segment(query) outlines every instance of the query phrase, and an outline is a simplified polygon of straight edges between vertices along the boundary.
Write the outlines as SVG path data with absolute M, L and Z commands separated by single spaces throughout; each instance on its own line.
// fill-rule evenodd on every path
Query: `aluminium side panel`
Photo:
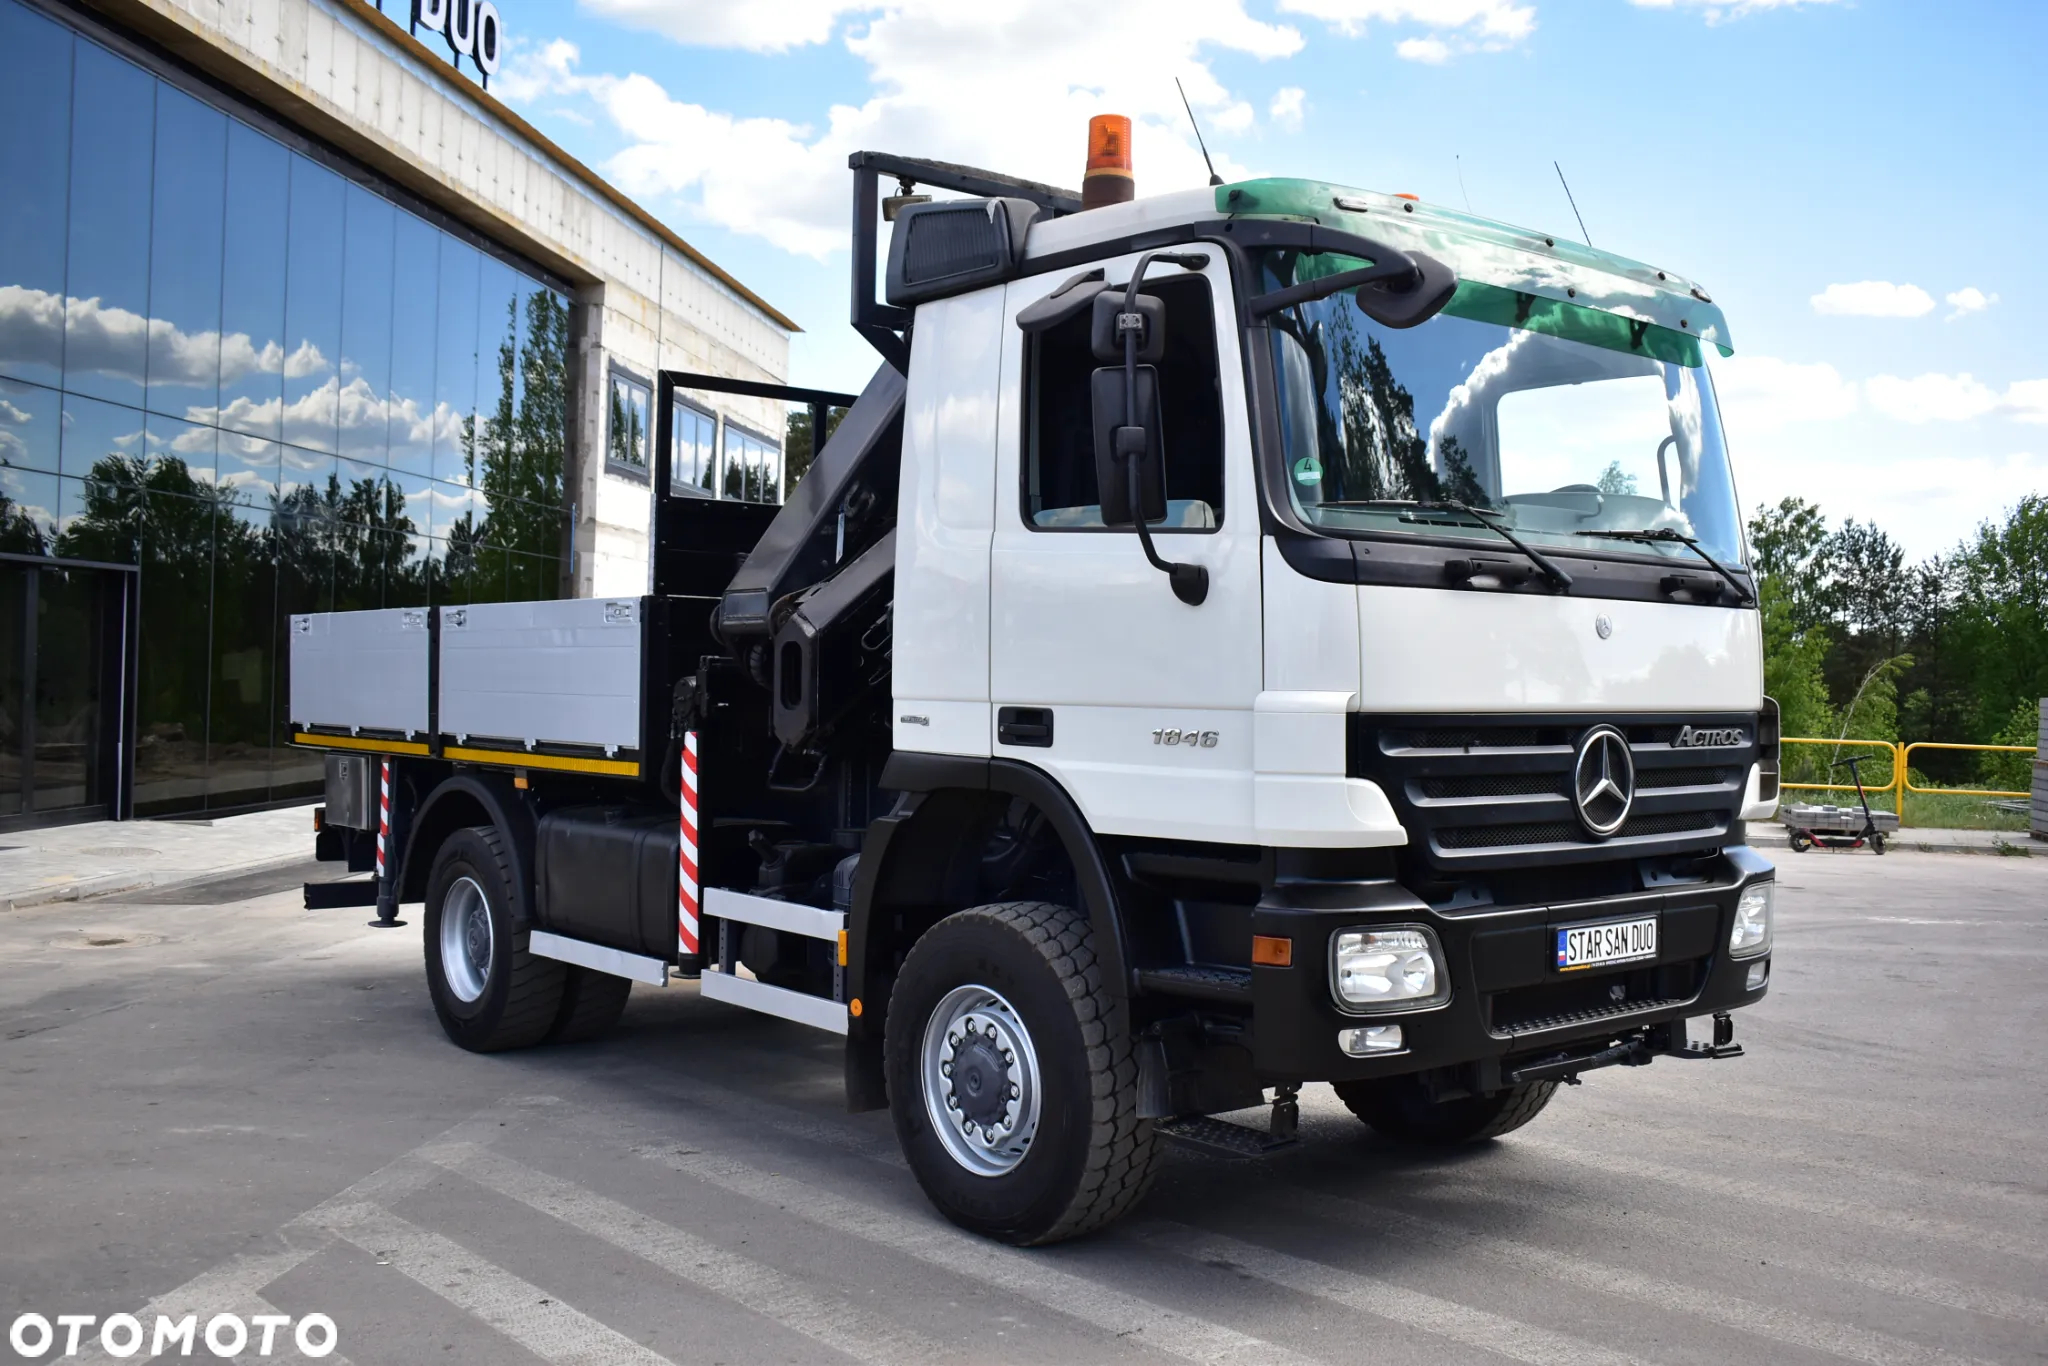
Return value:
M 332 613 L 295 614 L 290 619 L 289 721 L 301 727 L 422 735 L 429 729 L 429 678 L 430 638 L 427 608 L 400 608 Z
M 639 748 L 643 602 L 637 598 L 614 598 L 483 604 L 440 608 L 439 731 L 462 742 L 473 739 L 602 748 L 608 751 Z

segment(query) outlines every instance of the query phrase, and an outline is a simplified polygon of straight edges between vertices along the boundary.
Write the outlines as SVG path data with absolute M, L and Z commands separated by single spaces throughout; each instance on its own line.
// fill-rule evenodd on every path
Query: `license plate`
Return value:
M 1657 955 L 1657 917 L 1643 919 L 1566 927 L 1556 929 L 1556 967 L 1563 971 L 1649 959 Z

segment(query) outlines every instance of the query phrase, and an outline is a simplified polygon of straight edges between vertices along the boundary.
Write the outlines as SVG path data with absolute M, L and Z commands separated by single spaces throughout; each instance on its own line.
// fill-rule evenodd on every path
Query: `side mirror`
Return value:
M 1110 526 L 1131 525 L 1136 519 L 1131 504 L 1128 462 L 1131 451 L 1138 454 L 1138 486 L 1144 521 L 1161 522 L 1166 514 L 1166 503 L 1157 369 L 1143 364 L 1135 370 L 1135 411 L 1126 416 L 1126 372 L 1122 366 L 1104 366 L 1093 371 L 1091 386 L 1095 465 L 1103 524 Z

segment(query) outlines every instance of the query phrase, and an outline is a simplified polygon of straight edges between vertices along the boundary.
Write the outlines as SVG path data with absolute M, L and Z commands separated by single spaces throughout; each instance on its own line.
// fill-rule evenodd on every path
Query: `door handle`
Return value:
M 1054 733 L 1054 718 L 1051 708 L 1025 707 L 1001 707 L 998 711 L 997 740 L 1002 744 L 1024 747 L 1052 748 Z

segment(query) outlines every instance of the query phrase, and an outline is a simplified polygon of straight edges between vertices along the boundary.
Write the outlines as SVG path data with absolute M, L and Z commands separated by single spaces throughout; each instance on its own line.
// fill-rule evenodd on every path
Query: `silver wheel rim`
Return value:
M 1021 1164 L 1038 1127 L 1042 1087 L 1034 1046 L 1017 1010 L 999 993 L 978 984 L 954 988 L 936 1005 L 925 1030 L 921 1056 L 922 1086 L 928 1117 L 950 1156 L 969 1173 L 989 1177 L 1005 1175 Z
M 495 952 L 494 930 L 488 902 L 478 882 L 467 876 L 455 880 L 444 897 L 440 920 L 440 955 L 446 985 L 461 1003 L 472 1003 L 481 997 L 488 983 Z

